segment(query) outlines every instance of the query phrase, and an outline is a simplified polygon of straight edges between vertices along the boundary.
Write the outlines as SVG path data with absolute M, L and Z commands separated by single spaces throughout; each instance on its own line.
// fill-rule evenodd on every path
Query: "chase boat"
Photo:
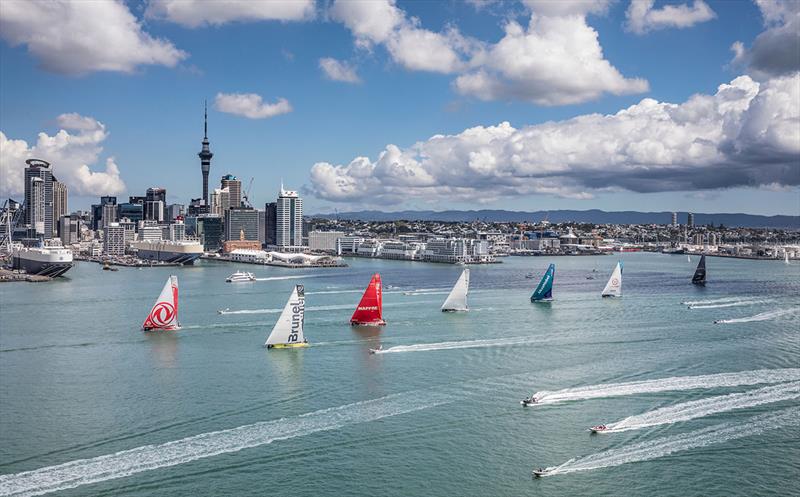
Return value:
M 548 475 L 550 471 L 547 469 L 541 468 L 537 468 L 539 469 L 534 469 L 532 472 L 533 476 L 537 478 Z
M 602 425 L 593 426 L 588 429 L 592 434 L 594 434 L 607 431 L 608 427 L 604 424 L 600 424 Z
M 539 399 L 538 399 L 532 394 L 530 397 L 524 399 L 519 403 L 524 407 L 531 407 L 539 404 Z

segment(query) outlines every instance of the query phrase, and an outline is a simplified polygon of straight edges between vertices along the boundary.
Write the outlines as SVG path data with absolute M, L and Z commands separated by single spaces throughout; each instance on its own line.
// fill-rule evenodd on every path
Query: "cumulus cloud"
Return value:
M 106 158 L 104 170 L 93 170 L 92 165 L 97 163 L 103 150 L 102 145 L 108 134 L 104 125 L 91 117 L 72 113 L 59 115 L 56 122 L 61 129 L 56 134 L 51 136 L 44 132 L 39 133 L 36 143 L 30 146 L 25 140 L 9 138 L 0 130 L 0 194 L 4 196 L 19 197 L 24 193 L 24 176 L 25 160 L 31 158 L 43 159 L 51 163 L 56 177 L 67 186 L 71 195 L 112 195 L 124 192 L 126 188 L 117 165 L 113 157 Z
M 793 0 L 755 0 L 761 11 L 766 29 L 756 37 L 751 48 L 747 49 L 741 41 L 735 42 L 730 49 L 734 52 L 733 64 L 748 67 L 748 71 L 757 77 L 763 79 L 778 75 L 785 75 L 800 70 L 800 2 Z
M 666 5 L 659 9 L 653 9 L 655 0 L 632 0 L 626 12 L 626 27 L 631 31 L 637 34 L 643 34 L 649 31 L 667 28 L 687 28 L 714 19 L 717 14 L 702 0 L 695 0 L 692 4 Z
M 271 20 L 286 21 L 303 21 L 313 17 L 315 10 L 315 0 L 270 0 L 266 1 L 236 0 L 217 1 L 213 0 L 150 0 L 145 14 L 147 17 L 166 20 L 191 28 L 207 25 L 220 25 L 232 22 L 261 21 Z
M 491 200 L 504 196 L 534 193 L 588 199 L 596 192 L 625 190 L 637 192 L 699 191 L 742 186 L 800 186 L 800 73 L 760 83 L 745 75 L 719 87 L 714 95 L 697 94 L 679 105 L 647 98 L 612 115 L 589 114 L 558 122 L 549 122 L 516 129 L 505 121 L 495 126 L 478 126 L 454 135 L 437 135 L 404 149 L 390 144 L 374 160 L 361 156 L 342 166 L 320 161 L 310 171 L 310 191 L 323 200 L 380 204 L 401 203 L 410 199 Z
M 371 49 L 376 45 L 384 46 L 393 61 L 406 69 L 458 75 L 453 83 L 456 92 L 486 100 L 521 100 L 543 105 L 559 105 L 579 103 L 598 98 L 606 93 L 619 94 L 641 93 L 648 90 L 647 80 L 625 77 L 604 56 L 596 31 L 587 24 L 586 15 L 606 13 L 610 0 L 560 1 L 524 0 L 531 16 L 527 29 L 514 21 L 506 23 L 504 36 L 496 43 L 484 42 L 464 35 L 454 26 L 448 25 L 439 32 L 422 28 L 420 20 L 409 16 L 391 0 L 376 0 L 365 2 L 337 0 L 330 9 L 331 18 L 342 23 L 353 33 L 357 47 Z
M 0 9 L 0 35 L 13 46 L 25 45 L 30 53 L 37 58 L 44 69 L 61 74 L 76 75 L 99 71 L 133 72 L 139 65 L 160 65 L 172 67 L 188 56 L 167 40 L 155 38 L 143 31 L 141 24 L 121 1 L 34 2 L 21 0 L 4 0 Z
M 273 104 L 265 103 L 260 95 L 251 93 L 245 94 L 236 93 L 232 94 L 218 93 L 215 98 L 215 108 L 219 111 L 245 117 L 252 119 L 264 119 L 291 112 L 293 110 L 288 100 L 284 98 L 280 98 Z
M 361 81 L 354 67 L 349 63 L 344 61 L 340 61 L 334 58 L 327 57 L 319 59 L 319 66 L 325 77 L 333 81 L 337 81 L 351 83 L 360 83 Z

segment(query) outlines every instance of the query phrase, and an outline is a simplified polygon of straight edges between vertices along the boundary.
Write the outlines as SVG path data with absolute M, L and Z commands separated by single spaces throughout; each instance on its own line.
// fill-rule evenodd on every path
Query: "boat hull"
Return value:
M 267 349 L 285 349 L 302 348 L 307 347 L 310 345 L 306 342 L 302 342 L 304 343 L 290 344 L 277 344 L 267 345 Z
M 71 262 L 55 262 L 34 260 L 17 255 L 12 258 L 12 269 L 21 269 L 25 271 L 29 274 L 52 277 L 60 277 L 75 265 Z
M 137 254 L 140 259 L 150 260 L 175 264 L 192 265 L 202 254 L 202 252 L 181 252 L 165 250 L 139 249 Z
M 352 326 L 385 326 L 386 322 L 382 320 L 381 321 L 365 322 L 355 321 L 351 321 L 350 324 Z

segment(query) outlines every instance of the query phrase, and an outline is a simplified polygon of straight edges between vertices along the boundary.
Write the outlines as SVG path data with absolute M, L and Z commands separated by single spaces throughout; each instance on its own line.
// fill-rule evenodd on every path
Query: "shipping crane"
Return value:
M 251 190 L 254 179 L 254 177 L 251 177 L 247 188 L 243 193 L 243 197 L 242 195 L 244 205 L 251 208 L 253 207 L 249 199 L 250 190 Z

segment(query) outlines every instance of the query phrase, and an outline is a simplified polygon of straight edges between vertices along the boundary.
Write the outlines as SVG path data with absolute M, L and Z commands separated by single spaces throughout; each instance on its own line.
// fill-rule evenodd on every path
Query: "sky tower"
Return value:
M 207 135 L 207 103 L 205 103 L 204 114 L 204 137 L 202 143 L 202 150 L 197 154 L 201 160 L 201 168 L 203 180 L 203 196 L 202 196 L 205 206 L 209 206 L 208 191 L 208 180 L 211 160 L 213 155 L 209 148 L 209 141 Z

